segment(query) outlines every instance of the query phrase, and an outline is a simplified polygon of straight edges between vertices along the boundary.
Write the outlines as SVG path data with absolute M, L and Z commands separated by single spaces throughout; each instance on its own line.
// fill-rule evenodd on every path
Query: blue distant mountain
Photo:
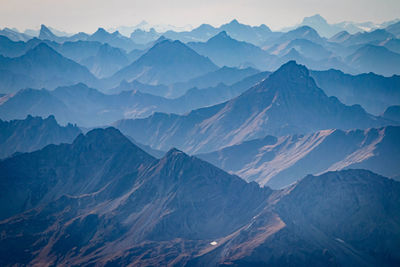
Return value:
M 107 32 L 104 28 L 99 28 L 96 32 L 91 35 L 84 33 L 78 33 L 71 36 L 56 36 L 49 28 L 42 24 L 38 38 L 43 40 L 47 40 L 54 41 L 60 43 L 66 42 L 68 41 L 72 42 L 77 41 L 94 41 L 99 42 L 103 44 L 108 44 L 115 47 L 123 49 L 127 52 L 129 52 L 134 49 L 140 48 L 144 48 L 143 46 L 135 43 L 129 38 L 122 35 L 117 31 L 112 33 Z
M 361 72 L 372 72 L 383 75 L 387 76 L 391 76 L 399 73 L 400 65 L 400 54 L 391 51 L 386 48 L 381 46 L 369 45 L 365 45 L 352 54 L 346 58 L 346 63 Z
M 136 61 L 116 73 L 109 79 L 110 83 L 117 84 L 121 81 L 124 80 L 128 81 L 137 80 L 144 83 L 153 84 L 170 84 L 185 81 L 195 77 L 217 69 L 218 67 L 209 59 L 200 55 L 181 42 L 177 41 L 164 40 L 164 41 L 157 43 Z
M 195 42 L 187 43 L 190 47 L 200 54 L 208 57 L 219 66 L 240 67 L 246 67 L 251 66 L 263 70 L 268 69 L 269 65 L 268 63 L 274 59 L 269 53 L 254 45 L 243 41 L 237 41 L 229 36 L 226 31 L 222 31 L 205 42 L 204 43 L 200 42 L 194 43 Z
M 395 38 L 400 38 L 400 20 L 399 22 L 392 24 L 386 27 L 385 30 L 390 33 L 394 35 L 395 36 L 397 37 Z
M 329 97 L 318 87 L 306 68 L 292 61 L 284 65 L 262 82 L 235 98 L 222 104 L 196 110 L 182 116 L 157 113 L 145 119 L 129 120 L 121 120 L 115 124 L 121 131 L 131 136 L 136 140 L 158 149 L 164 150 L 174 146 L 191 153 L 206 152 L 247 140 L 262 137 L 269 134 L 273 135 L 302 134 L 308 133 L 323 129 L 337 128 L 341 129 L 366 128 L 391 124 L 384 119 L 370 115 L 359 105 L 349 106 L 344 105 L 336 97 Z
M 88 127 L 93 127 L 112 123 L 122 118 L 140 118 L 148 116 L 155 112 L 164 112 L 182 114 L 201 107 L 213 105 L 224 102 L 232 98 L 237 96 L 259 82 L 268 77 L 269 73 L 256 73 L 258 74 L 248 76 L 236 83 L 228 85 L 222 83 L 205 88 L 189 88 L 184 94 L 179 97 L 171 99 L 153 95 L 153 90 L 165 90 L 169 88 L 158 86 L 150 86 L 141 84 L 137 82 L 120 86 L 120 91 L 116 90 L 114 94 L 105 94 L 83 84 L 79 84 L 65 87 L 59 87 L 52 91 L 45 90 L 25 89 L 21 90 L 14 94 L 6 95 L 0 98 L 0 118 L 8 120 L 17 119 L 22 119 L 29 115 L 46 117 L 52 114 L 60 123 L 65 124 L 69 122 L 76 123 L 81 126 Z
M 0 266 L 277 266 L 400 266 L 400 57 L 399 20 L 376 23 L 343 22 L 331 24 L 318 14 L 290 28 L 272 32 L 266 25 L 254 26 L 242 24 L 235 19 L 220 26 L 204 24 L 190 31 L 171 26 L 159 27 L 143 22 L 136 26 L 117 27 L 109 31 L 99 27 L 94 33 L 69 34 L 44 25 L 38 30 L 26 30 L 23 34 L 13 27 L 0 30 Z
M 400 105 L 400 76 L 396 75 L 390 77 L 386 77 L 372 73 L 353 75 L 347 74 L 340 71 L 331 69 L 326 71 L 312 71 L 311 75 L 315 80 L 319 87 L 323 89 L 328 96 L 336 96 L 342 103 L 349 105 L 359 104 L 368 112 L 377 115 L 382 114 L 389 106 L 396 105 Z
M 55 120 L 54 116 L 50 116 L 45 119 L 38 117 L 33 117 L 29 115 L 23 120 L 0 121 L 0 158 L 5 158 L 10 156 L 17 152 L 29 152 L 40 149 L 49 144 L 71 143 L 81 132 L 79 128 L 70 124 L 61 127 Z
M 28 86 L 52 88 L 57 86 L 71 84 L 79 82 L 84 82 L 88 84 L 93 84 L 96 82 L 96 78 L 84 67 L 73 61 L 62 56 L 53 49 L 44 43 L 40 43 L 40 44 L 28 51 L 24 55 L 15 58 L 11 58 L 0 56 L 0 73 L 7 73 L 7 77 L 16 77 L 14 79 L 0 81 L 0 87 L 3 92 L 10 92 L 18 90 L 23 86 L 28 87 Z M 30 83 L 25 84 L 16 78 L 22 76 L 24 80 Z
M 245 41 L 257 45 L 262 44 L 266 39 L 276 35 L 275 33 L 270 30 L 267 26 L 263 24 L 259 26 L 251 26 L 240 23 L 235 19 L 230 22 L 226 24 L 224 24 L 217 28 L 207 24 L 203 24 L 189 32 L 182 32 L 168 31 L 162 34 L 166 37 L 175 40 L 179 40 L 186 43 L 189 42 L 204 42 L 217 34 L 222 31 L 224 31 L 235 39 L 241 41 Z
M 82 60 L 80 63 L 88 68 L 96 77 L 101 78 L 108 77 L 112 75 L 121 69 L 129 64 L 130 62 L 127 55 L 120 49 L 112 47 L 106 43 L 100 46 L 96 54 L 95 55 Z
M 14 41 L 27 41 L 32 38 L 32 36 L 22 33 L 19 32 L 15 30 L 9 28 L 5 28 L 1 30 L 0 31 L 0 36 L 4 36 Z

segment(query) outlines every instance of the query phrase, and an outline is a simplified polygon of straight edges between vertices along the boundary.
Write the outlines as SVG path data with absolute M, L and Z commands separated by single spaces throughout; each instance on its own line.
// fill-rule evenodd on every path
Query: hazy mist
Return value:
M 80 31 L 93 32 L 100 26 L 107 28 L 124 25 L 134 25 L 144 20 L 154 24 L 172 24 L 178 26 L 190 25 L 197 26 L 202 23 L 217 25 L 227 22 L 234 18 L 246 24 L 265 24 L 274 29 L 292 25 L 301 21 L 303 17 L 319 13 L 331 23 L 348 20 L 360 22 L 365 21 L 379 22 L 396 18 L 400 12 L 400 0 L 355 0 L 351 1 L 345 0 L 301 0 L 297 1 L 285 0 L 278 1 L 266 0 L 205 0 L 201 1 L 175 0 L 168 1 L 150 0 L 143 1 L 133 0 L 118 0 L 114 1 L 102 0 L 61 0 L 57 1 L 51 0 L 0 0 L 0 28 L 7 27 L 15 27 L 21 30 L 28 28 L 37 28 L 42 24 L 50 25 L 65 31 L 74 32 Z

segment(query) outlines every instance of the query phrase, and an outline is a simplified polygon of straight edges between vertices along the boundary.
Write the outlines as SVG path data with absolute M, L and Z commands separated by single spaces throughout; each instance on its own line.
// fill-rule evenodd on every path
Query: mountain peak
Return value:
M 190 157 L 183 152 L 174 147 L 170 149 L 165 155 L 166 159 L 167 158 L 173 157 L 180 156 Z
M 50 29 L 43 24 L 42 24 L 40 29 L 39 38 L 40 39 L 50 39 L 50 40 L 54 38 L 55 37 L 56 37 L 51 31 Z
M 96 146 L 102 147 L 108 149 L 127 146 L 128 145 L 133 145 L 121 132 L 113 127 L 109 127 L 104 129 L 102 128 L 98 128 L 90 131 L 85 135 L 81 134 L 74 140 L 73 145 L 76 146 L 91 146 L 92 144 L 96 144 Z
M 178 162 L 182 163 L 192 159 L 192 157 L 174 147 L 173 147 L 165 154 L 163 158 L 166 163 L 169 162 L 174 164 L 175 166 Z
M 231 40 L 233 39 L 228 35 L 226 31 L 224 31 L 226 30 L 222 31 L 217 34 L 209 39 L 208 42 L 216 41 Z
M 290 97 L 293 101 L 297 101 L 301 98 L 304 104 L 308 101 L 322 101 L 321 99 L 327 100 L 327 96 L 325 94 L 316 84 L 314 80 L 311 76 L 309 70 L 303 65 L 297 64 L 295 60 L 290 60 L 273 73 L 265 80 L 261 83 L 261 87 L 255 87 L 256 91 L 260 90 L 263 92 L 279 92 L 280 95 L 284 95 L 285 102 L 289 105 L 287 97 Z M 308 100 L 304 99 L 308 98 Z
M 285 57 L 292 59 L 296 59 L 300 57 L 301 57 L 301 55 L 297 50 L 296 48 L 291 48 L 287 54 L 285 54 Z M 291 60 L 288 62 L 293 61 L 296 63 L 296 61 L 295 60 Z
M 103 37 L 110 35 L 109 31 L 108 33 L 104 28 L 99 27 L 97 31 L 95 33 L 94 32 L 92 36 L 99 38 L 100 36 L 100 38 Z
M 43 24 L 41 24 L 40 32 L 41 31 L 48 32 L 46 31 L 51 32 L 50 29 Z
M 307 25 L 302 25 L 304 26 L 301 26 L 296 29 L 295 30 L 295 31 L 304 32 L 311 31 L 316 32 L 313 28 Z
M 225 30 L 220 32 L 215 36 L 226 38 L 229 37 L 229 36 Z
M 303 20 L 303 23 L 309 23 L 311 22 L 316 23 L 320 23 L 327 24 L 327 22 L 325 18 L 323 18 L 320 14 L 316 14 L 314 15 L 309 17 L 305 17 Z
M 28 56 L 42 56 L 46 55 L 57 56 L 62 56 L 47 44 L 42 42 L 43 43 L 40 43 L 36 46 L 28 51 L 25 55 Z
M 95 33 L 107 33 L 107 32 L 104 28 L 100 27 L 99 27 Z
M 309 71 L 304 65 L 298 64 L 297 63 L 295 60 L 291 60 L 281 66 L 275 73 L 286 73 L 296 75 L 309 76 Z M 296 52 L 298 51 L 296 50 L 295 50 Z

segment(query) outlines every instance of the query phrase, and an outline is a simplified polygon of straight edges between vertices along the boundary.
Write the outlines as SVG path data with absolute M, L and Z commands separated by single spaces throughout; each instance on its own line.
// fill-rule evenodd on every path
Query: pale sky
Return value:
M 265 24 L 273 29 L 277 29 L 299 23 L 303 17 L 319 13 L 331 23 L 347 20 L 362 22 L 366 21 L 381 22 L 394 19 L 400 17 L 400 0 L 199 0 L 195 1 L 189 0 L 79 0 L 0 0 L 0 28 L 9 27 L 15 27 L 20 30 L 28 28 L 37 28 L 43 24 L 62 30 L 70 32 L 76 32 L 80 31 L 93 32 L 99 27 L 109 28 L 119 26 L 132 26 L 144 20 L 152 24 L 170 24 L 178 26 L 190 25 L 197 26 L 202 23 L 207 23 L 217 26 L 230 21 L 235 17 L 239 22 L 254 25 Z

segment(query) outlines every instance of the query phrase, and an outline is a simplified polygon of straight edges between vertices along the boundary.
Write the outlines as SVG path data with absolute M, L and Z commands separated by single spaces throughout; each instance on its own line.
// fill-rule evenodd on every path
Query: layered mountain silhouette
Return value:
M 34 38 L 26 42 L 14 42 L 4 36 L 0 36 L 0 54 L 7 57 L 16 57 L 21 56 L 28 51 L 41 43 L 44 43 L 65 57 L 87 67 L 95 75 L 100 78 L 108 77 L 127 65 L 132 62 L 130 56 L 122 49 L 110 46 L 107 43 L 103 44 L 97 41 L 68 41 L 61 43 L 56 42 L 49 39 L 42 39 Z
M 52 115 L 45 119 L 38 117 L 27 116 L 27 118 L 23 120 L 4 121 L 0 120 L 0 158 L 8 157 L 17 152 L 29 152 L 40 149 L 49 144 L 71 143 L 80 132 L 79 128 L 70 124 L 66 126 L 60 126 Z
M 152 28 L 148 31 L 145 31 L 141 29 L 137 29 L 133 31 L 130 35 L 130 37 L 135 43 L 142 44 L 147 44 L 156 40 L 160 37 L 161 37 L 161 34 L 157 32 L 154 28 Z
M 150 84 L 169 84 L 188 80 L 195 77 L 217 69 L 217 66 L 208 59 L 208 58 L 201 56 L 181 42 L 165 40 L 156 44 L 137 60 L 128 66 L 119 71 L 110 78 L 111 83 L 118 83 L 123 80 L 129 81 L 136 80 Z
M 114 47 L 124 49 L 127 53 L 134 49 L 145 48 L 141 45 L 138 45 L 129 38 L 122 35 L 117 31 L 110 33 L 106 31 L 106 30 L 102 28 L 98 28 L 96 32 L 90 35 L 82 32 L 75 34 L 71 36 L 58 36 L 52 32 L 49 28 L 42 24 L 39 35 L 39 39 L 46 40 L 54 41 L 58 43 L 70 42 L 81 41 L 94 41 L 99 42 L 103 44 L 108 44 Z
M 173 264 L 197 266 L 232 264 L 246 266 L 256 264 L 277 265 L 284 264 L 319 265 L 340 264 L 393 264 L 399 260 L 396 244 L 399 240 L 399 204 L 400 183 L 364 170 L 353 170 L 328 173 L 317 177 L 308 176 L 288 189 L 279 191 L 259 187 L 254 183 L 248 183 L 205 162 L 175 149 L 171 150 L 158 161 L 133 144 L 114 128 L 92 130 L 85 135 L 79 135 L 72 144 L 50 145 L 36 152 L 20 154 L 0 162 L 1 177 L 0 184 L 8 190 L 1 195 L 0 228 L 2 233 L 0 252 L 1 265 L 24 264 L 85 264 L 108 265 L 140 264 L 147 265 Z
M 32 37 L 28 35 L 6 27 L 7 28 L 3 28 L 5 29 L 0 30 L 0 35 L 3 36 L 4 36 L 14 41 L 27 41 L 32 38 Z
M 400 39 L 389 39 L 385 41 L 380 43 L 382 45 L 393 52 L 400 54 Z
M 212 26 L 208 24 L 203 24 L 196 28 L 191 31 L 175 32 L 177 31 L 168 31 L 163 33 L 164 36 L 170 39 L 177 40 L 187 43 L 188 42 L 205 42 L 213 36 L 222 31 L 224 31 L 235 39 L 240 41 L 244 41 L 249 42 L 253 44 L 258 45 L 262 44 L 265 40 L 269 38 L 273 38 L 275 35 L 279 35 L 279 33 L 275 33 L 270 30 L 267 26 L 263 24 L 259 26 L 251 26 L 240 23 L 235 19 L 230 22 L 225 24 L 224 24 L 217 28 Z
M 336 34 L 344 30 L 343 28 L 338 25 L 332 25 L 327 22 L 321 15 L 317 14 L 309 17 L 305 17 L 299 26 L 308 26 L 313 28 L 322 36 L 327 37 L 331 37 Z M 360 28 L 359 31 L 363 31 Z
M 143 48 L 142 46 L 135 43 L 129 38 L 122 35 L 117 31 L 116 31 L 112 33 L 107 32 L 104 28 L 99 28 L 98 30 L 87 38 L 88 41 L 97 41 L 103 43 L 109 44 L 111 46 L 124 49 L 125 51 L 129 52 L 134 49 Z
M 308 133 L 323 129 L 340 128 L 340 129 L 365 128 L 390 124 L 384 119 L 373 116 L 365 112 L 359 105 L 351 106 L 344 105 L 336 97 L 329 97 L 317 86 L 306 68 L 291 61 L 284 65 L 261 83 L 248 90 L 241 95 L 231 100 L 221 104 L 206 108 L 195 110 L 183 116 L 172 115 L 157 113 L 145 119 L 131 120 L 123 120 L 115 124 L 122 131 L 139 141 L 155 148 L 164 150 L 174 146 L 191 153 L 207 152 L 243 141 L 263 137 L 269 134 L 276 135 L 284 135 L 296 133 Z
M 252 26 L 242 24 L 234 20 L 217 28 L 207 24 L 202 25 L 190 31 L 177 32 L 173 31 L 162 32 L 158 33 L 154 30 L 146 31 L 138 29 L 133 33 L 131 38 L 122 35 L 117 31 L 111 33 L 100 27 L 94 34 L 79 33 L 74 35 L 57 36 L 50 28 L 43 25 L 39 34 L 39 39 L 35 37 L 21 37 L 17 31 L 6 29 L 3 35 L 0 31 L 0 36 L 6 36 L 15 41 L 21 41 L 38 44 L 41 40 L 63 55 L 76 61 L 82 65 L 83 59 L 91 71 L 102 78 L 113 74 L 120 69 L 127 65 L 126 60 L 104 62 L 104 70 L 99 70 L 91 57 L 95 56 L 98 50 L 91 54 L 74 53 L 68 56 L 61 51 L 67 43 L 72 46 L 82 45 L 91 47 L 95 44 L 100 45 L 105 44 L 117 49 L 128 58 L 129 63 L 133 62 L 162 40 L 179 40 L 191 46 L 199 53 L 210 57 L 217 65 L 240 66 L 250 66 L 265 70 L 273 71 L 288 60 L 296 60 L 309 68 L 317 70 L 326 70 L 332 68 L 355 74 L 372 71 L 383 75 L 399 74 L 396 64 L 383 65 L 379 62 L 380 58 L 390 58 L 391 54 L 383 54 L 383 52 L 369 51 L 378 63 L 363 66 L 364 63 L 357 63 L 349 59 L 351 56 L 356 57 L 359 50 L 367 46 L 375 46 L 387 48 L 390 52 L 399 53 L 398 36 L 396 30 L 397 20 L 380 24 L 347 22 L 335 24 L 328 24 L 321 16 L 317 15 L 312 17 L 305 18 L 302 23 L 286 32 L 272 32 L 266 25 Z M 335 35 L 326 40 L 327 34 L 318 34 L 318 30 L 323 32 L 338 31 Z M 21 52 L 33 48 L 30 44 L 27 49 L 16 48 L 12 53 L 22 55 Z M 301 55 L 301 59 L 290 54 L 294 48 Z M 103 85 L 105 89 L 116 86 L 121 80 L 114 83 Z M 111 66 L 109 70 L 105 67 L 107 63 Z M 2 49 L 0 39 L 0 54 Z
M 385 30 L 390 33 L 394 35 L 395 36 L 397 37 L 395 38 L 400 38 L 400 20 L 399 22 L 392 24 L 386 27 Z
M 96 55 L 89 57 L 81 61 L 81 64 L 85 66 L 94 74 L 99 78 L 109 77 L 130 63 L 128 56 L 124 53 L 120 49 L 112 47 L 107 44 L 102 44 L 104 45 L 100 46 Z
M 386 40 L 394 38 L 394 35 L 390 33 L 383 29 L 378 29 L 371 32 L 362 32 L 352 35 L 351 35 L 347 38 L 343 39 L 343 42 L 340 43 L 347 46 L 361 45 L 362 44 L 375 43 L 375 44 Z
M 81 126 L 91 127 L 110 124 L 122 118 L 139 118 L 148 116 L 155 112 L 165 112 L 183 114 L 197 108 L 218 104 L 237 96 L 259 82 L 268 77 L 269 73 L 263 72 L 245 78 L 238 82 L 231 85 L 220 83 L 215 86 L 201 89 L 193 88 L 178 98 L 166 98 L 147 93 L 155 91 L 161 94 L 170 89 L 164 86 L 149 86 L 134 82 L 125 85 L 121 85 L 115 89 L 118 93 L 110 94 L 105 94 L 82 83 L 73 86 L 59 87 L 52 91 L 47 90 L 23 89 L 14 94 L 7 95 L 0 97 L 0 118 L 9 120 L 16 119 L 22 119 L 29 115 L 46 117 L 53 114 L 63 125 L 69 122 L 76 123 Z M 219 78 L 212 73 L 208 82 L 212 83 L 213 78 Z M 220 77 L 224 80 L 224 71 Z M 225 77 L 226 81 L 233 80 Z M 239 73 L 232 71 L 239 77 Z
M 222 85 L 229 86 L 239 82 L 247 78 L 251 79 L 251 76 L 259 76 L 260 72 L 258 70 L 251 68 L 242 69 L 238 68 L 222 67 L 215 71 L 212 71 L 189 80 L 185 82 L 179 82 L 167 86 L 162 84 L 154 85 L 145 84 L 135 80 L 129 83 L 124 80 L 118 86 L 106 91 L 110 93 L 118 93 L 122 91 L 137 90 L 141 91 L 141 92 L 170 98 L 174 98 L 182 96 L 190 89 L 194 88 L 203 89 Z
M 361 32 L 370 31 L 376 30 L 378 28 L 382 28 L 388 25 L 391 25 L 396 22 L 396 20 L 392 21 L 388 21 L 380 24 L 376 24 L 371 22 L 360 22 L 362 23 L 357 22 L 345 21 L 337 23 L 331 24 L 327 22 L 325 18 L 323 18 L 320 14 L 316 14 L 309 17 L 305 17 L 302 22 L 294 27 L 293 28 L 301 26 L 308 26 L 314 28 L 321 36 L 329 38 L 341 32 L 345 31 L 354 34 Z M 291 27 L 287 29 L 293 29 Z
M 64 57 L 44 43 L 41 43 L 20 57 L 10 58 L 0 56 L 0 73 L 9 73 L 15 77 L 22 76 L 24 79 L 33 81 L 30 86 L 53 88 L 57 86 L 71 84 L 79 82 L 83 82 L 89 84 L 93 84 L 96 82 L 96 78 L 84 67 L 73 61 Z M 6 81 L 8 80 L 0 82 L 1 90 L 11 90 L 8 86 L 14 86 L 19 84 L 19 81 Z
M 14 41 L 6 36 L 4 36 L 0 35 L 0 54 L 5 57 L 17 57 L 21 56 L 27 52 L 29 50 L 38 45 L 41 41 L 38 39 L 31 39 L 31 40 L 27 42 L 19 41 Z
M 234 173 L 249 181 L 255 181 L 261 184 L 276 188 L 284 187 L 296 181 L 297 179 L 310 173 L 317 174 L 329 171 L 353 168 L 367 169 L 388 177 L 395 177 L 400 176 L 400 169 L 398 165 L 400 152 L 400 144 L 398 140 L 400 136 L 400 126 L 388 126 L 384 128 L 361 130 L 326 130 L 311 134 L 279 137 L 268 136 L 264 138 L 248 141 L 213 152 L 197 156 L 229 172 Z
M 215 63 L 220 66 L 240 67 L 241 66 L 253 66 L 259 69 L 265 70 L 269 67 L 268 62 L 274 58 L 269 53 L 254 45 L 246 42 L 233 39 L 224 31 L 222 31 L 204 43 L 198 42 L 187 43 L 190 47 L 200 54 L 208 57 Z
M 372 72 L 383 75 L 387 76 L 391 76 L 400 73 L 396 70 L 400 69 L 400 54 L 393 52 L 382 46 L 366 45 L 357 50 L 356 52 L 346 58 L 347 63 L 354 68 L 362 72 Z
M 318 14 L 291 28 L 273 31 L 265 25 L 253 26 L 242 24 L 235 19 L 220 26 L 205 24 L 193 29 L 143 23 L 109 29 L 99 28 L 93 33 L 66 33 L 47 26 L 21 32 L 14 28 L 0 29 L 0 266 L 400 266 L 400 220 L 400 55 L 399 20 L 357 23 L 348 21 L 331 24 Z
M 38 38 L 44 40 L 48 40 L 52 41 L 59 42 L 59 43 L 67 41 L 69 38 L 65 36 L 58 36 L 53 33 L 49 28 L 42 24 L 39 33 Z
M 305 39 L 317 44 L 322 44 L 326 41 L 321 37 L 316 30 L 308 26 L 302 26 L 282 34 L 276 38 L 274 38 L 270 39 L 265 42 L 264 42 L 263 46 L 269 46 L 278 44 L 282 44 L 289 41 L 289 42 L 296 39 Z
M 337 70 L 330 70 L 326 71 L 312 71 L 311 75 L 315 80 L 318 86 L 323 89 L 328 96 L 335 96 L 343 103 L 349 105 L 359 104 L 368 112 L 377 115 L 381 114 L 390 106 L 400 104 L 400 76 L 396 75 L 391 77 L 386 77 L 372 73 L 355 75 L 346 74 Z
M 260 72 L 256 69 L 250 67 L 246 68 L 242 68 L 228 67 L 225 66 L 215 71 L 209 72 L 205 74 L 191 79 L 185 82 L 180 82 L 168 87 L 170 87 L 169 92 L 166 96 L 169 97 L 180 96 L 184 94 L 188 89 L 196 88 L 200 89 L 214 87 L 223 84 L 228 86 L 232 85 L 252 76 L 257 76 Z
M 315 60 L 319 60 L 326 59 L 332 56 L 334 54 L 323 46 L 306 39 L 295 39 L 288 42 L 282 44 L 276 45 L 268 49 L 269 53 L 276 55 L 283 56 L 290 52 L 290 50 L 294 49 L 299 52 L 299 53 L 308 57 Z
M 393 121 L 400 122 L 400 105 L 395 105 L 397 106 L 391 106 L 386 109 L 383 115 L 383 117 L 389 119 Z

